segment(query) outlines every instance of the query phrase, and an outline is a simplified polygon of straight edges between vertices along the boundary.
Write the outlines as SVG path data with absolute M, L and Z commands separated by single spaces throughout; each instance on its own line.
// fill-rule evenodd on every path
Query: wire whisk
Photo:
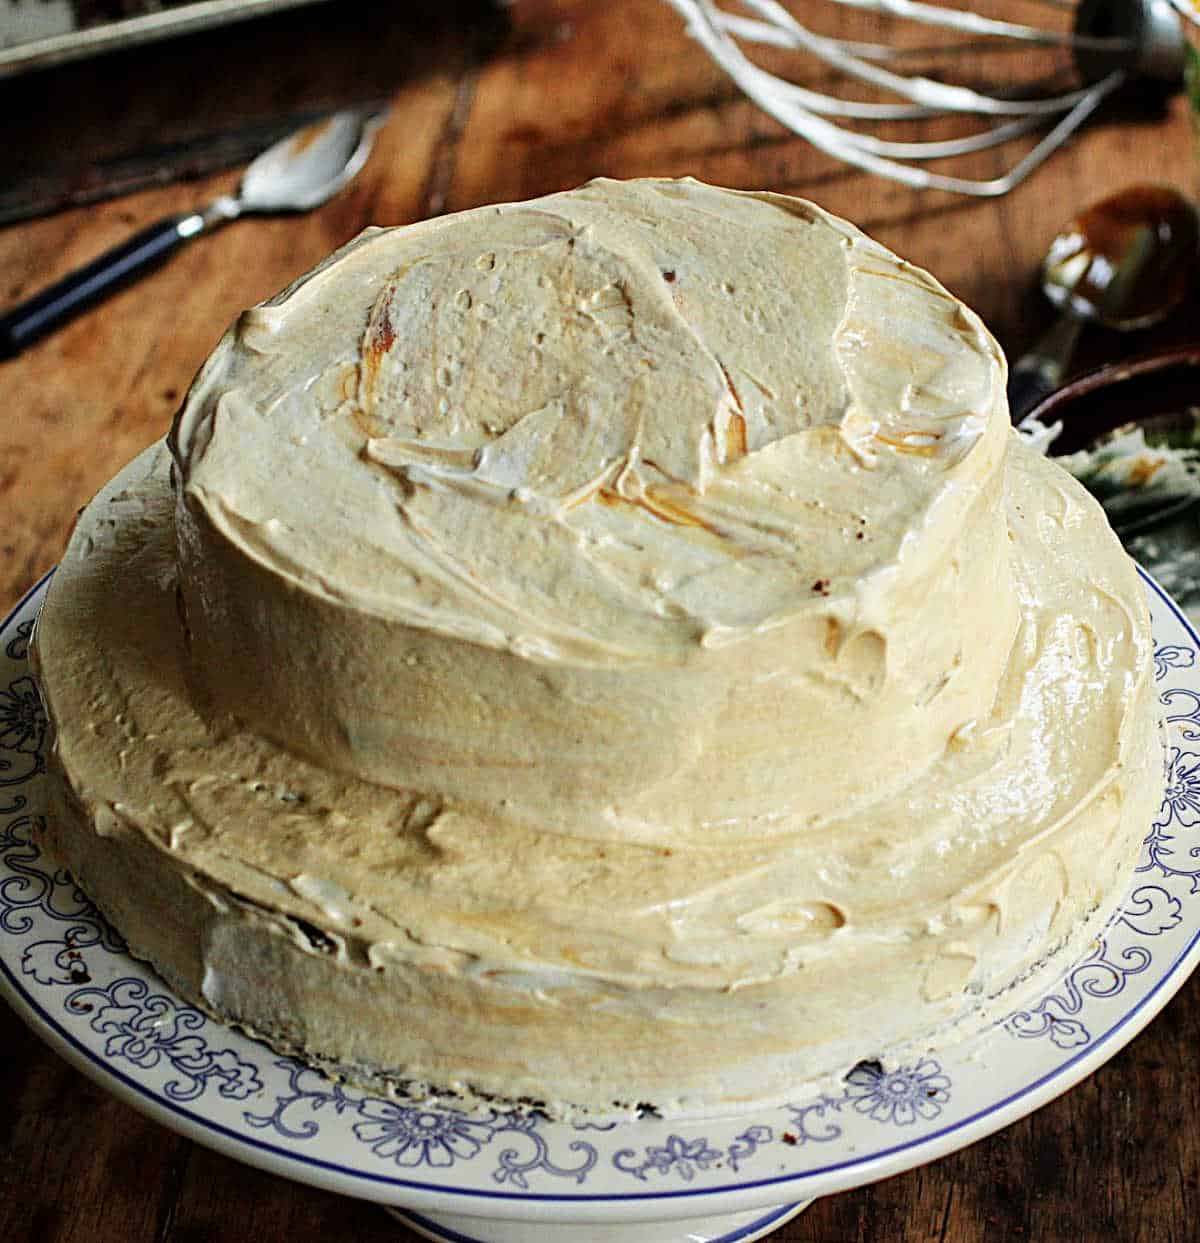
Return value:
M 828 0 L 843 7 L 946 29 L 977 39 L 1014 41 L 1029 48 L 1061 47 L 1069 51 L 1081 84 L 1069 90 L 1022 99 L 897 70 L 907 50 L 884 43 L 858 42 L 816 34 L 776 0 L 741 0 L 739 13 L 714 0 L 666 0 L 685 19 L 689 32 L 750 99 L 789 129 L 836 159 L 915 188 L 931 188 L 980 197 L 1002 196 L 1022 182 L 1075 132 L 1110 95 L 1132 80 L 1144 79 L 1171 86 L 1181 83 L 1188 47 L 1179 13 L 1195 18 L 1187 0 L 1168 0 L 1085 0 L 1076 7 L 1064 0 L 1039 0 L 1048 8 L 1068 10 L 1074 21 L 1070 30 L 1044 29 L 919 0 Z M 749 58 L 741 45 L 755 45 L 804 53 L 886 96 L 881 100 L 849 100 L 814 90 L 763 69 Z M 1002 175 L 986 180 L 934 172 L 923 163 L 986 150 L 1049 127 L 1046 133 Z M 953 138 L 910 141 L 886 138 L 851 127 L 847 122 L 887 122 L 919 120 L 956 114 L 977 119 L 975 131 Z

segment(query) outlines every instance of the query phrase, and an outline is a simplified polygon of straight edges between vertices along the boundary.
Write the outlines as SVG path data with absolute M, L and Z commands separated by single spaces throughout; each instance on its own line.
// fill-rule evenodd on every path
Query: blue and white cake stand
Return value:
M 484 1115 L 443 1108 L 410 1108 L 337 1084 L 204 1015 L 178 999 L 148 967 L 133 959 L 72 880 L 40 857 L 34 834 L 40 817 L 45 721 L 27 663 L 28 639 L 46 581 L 32 590 L 0 629 L 0 991 L 33 1028 L 72 1065 L 136 1108 L 191 1139 L 275 1174 L 388 1206 L 413 1229 L 431 1239 L 470 1243 L 731 1243 L 763 1237 L 816 1197 L 888 1176 L 951 1152 L 1022 1117 L 1075 1084 L 1113 1055 L 1152 1018 L 1187 978 L 1200 950 L 1200 644 L 1171 601 L 1147 578 L 1156 644 L 1156 675 L 1168 733 L 1168 788 L 1119 911 L 1085 957 L 1048 975 L 1039 999 L 970 1041 L 891 1069 L 860 1063 L 835 1090 L 749 1115 L 678 1124 L 649 1120 L 609 1125 L 570 1125 L 500 1108 Z

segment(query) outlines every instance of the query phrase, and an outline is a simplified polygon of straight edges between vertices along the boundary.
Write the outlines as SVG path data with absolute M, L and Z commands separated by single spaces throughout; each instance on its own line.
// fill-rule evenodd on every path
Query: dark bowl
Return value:
M 1100 367 L 1069 382 L 1035 407 L 1031 414 L 1047 425 L 1061 420 L 1064 429 L 1049 450 L 1053 455 L 1065 454 L 1090 446 L 1107 433 L 1127 425 L 1183 415 L 1191 408 L 1200 409 L 1200 345 L 1167 350 Z

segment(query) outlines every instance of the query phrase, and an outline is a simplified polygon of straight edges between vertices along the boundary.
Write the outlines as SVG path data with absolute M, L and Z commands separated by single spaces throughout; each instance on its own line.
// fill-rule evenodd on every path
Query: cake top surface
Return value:
M 171 443 L 188 493 L 235 547 L 306 589 L 383 616 L 540 659 L 589 663 L 681 657 L 697 646 L 727 643 L 846 592 L 868 613 L 872 582 L 900 560 L 952 542 L 974 482 L 992 474 L 1007 442 L 1001 353 L 976 317 L 928 276 L 815 206 L 778 195 L 721 190 L 692 181 L 599 182 L 528 203 L 487 207 L 403 228 L 368 231 L 272 301 L 245 313 L 208 361 L 177 420 Z

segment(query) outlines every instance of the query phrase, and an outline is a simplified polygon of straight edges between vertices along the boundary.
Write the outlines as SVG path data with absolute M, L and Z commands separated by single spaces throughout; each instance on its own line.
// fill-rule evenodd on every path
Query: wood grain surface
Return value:
M 979 201 L 909 190 L 847 169 L 786 132 L 745 100 L 684 34 L 680 20 L 661 0 L 518 0 L 500 21 L 413 32 L 388 123 L 365 173 L 335 201 L 306 216 L 242 221 L 188 248 L 165 268 L 0 368 L 0 603 L 7 609 L 60 554 L 74 514 L 128 458 L 164 432 L 192 376 L 236 312 L 272 293 L 368 224 L 397 224 L 452 210 L 566 188 L 596 175 L 691 175 L 732 186 L 779 189 L 813 198 L 935 274 L 983 315 L 1007 350 L 1020 350 L 1047 321 L 1032 275 L 1055 228 L 1089 200 L 1135 181 L 1167 181 L 1194 195 L 1200 183 L 1195 141 L 1180 97 L 1153 106 L 1132 98 L 1112 107 L 1028 183 L 1001 201 Z M 1200 997 L 1190 984 L 1132 1045 L 1069 1094 L 999 1134 L 922 1169 L 820 1201 L 774 1236 L 783 1243 L 1046 1241 L 1050 1243 L 1183 1243 L 1200 1237 L 1197 1223 Z M 184 1141 L 112 1099 L 59 1060 L 0 1005 L 0 1238 L 7 1243 L 307 1243 L 409 1243 L 414 1238 L 372 1207 L 271 1177 Z M 154 189 L 0 230 L 0 311 L 156 218 L 231 189 L 235 172 Z M 267 22 L 242 30 L 238 64 L 259 66 L 280 115 L 290 113 L 334 45 L 321 24 L 338 22 L 339 54 L 353 56 L 353 36 L 326 5 L 307 10 L 305 39 L 292 39 L 286 64 L 271 60 L 277 32 Z M 69 143 L 57 79 L 23 78 L 23 141 L 41 125 L 46 145 Z M 153 117 L 131 115 L 129 80 L 90 70 L 91 108 L 115 129 L 149 134 Z M 1090 333 L 1083 361 L 1133 352 L 1161 339 L 1200 337 L 1200 304 L 1194 298 L 1156 339 Z M 993 80 L 1030 68 L 1011 53 L 967 50 L 955 61 L 955 74 Z M 833 13 L 821 28 L 860 38 L 876 18 Z M 188 44 L 171 50 L 179 90 L 187 92 Z M 976 175 L 994 175 L 1002 158 L 994 151 L 972 160 Z M 212 39 L 195 66 L 197 81 L 213 74 Z M 825 72 L 810 64 L 798 76 L 820 84 Z

